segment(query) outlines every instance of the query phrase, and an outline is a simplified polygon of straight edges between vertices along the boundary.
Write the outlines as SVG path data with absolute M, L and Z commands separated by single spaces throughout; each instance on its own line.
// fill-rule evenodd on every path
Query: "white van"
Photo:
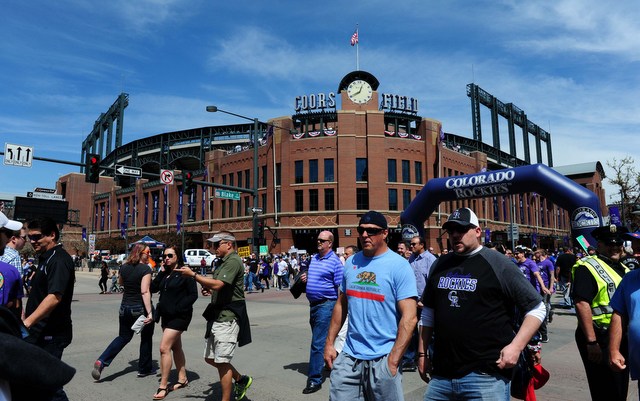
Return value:
M 185 264 L 193 268 L 199 268 L 201 265 L 201 261 L 203 257 L 207 263 L 208 270 L 214 268 L 215 259 L 215 255 L 211 254 L 208 250 L 204 249 L 187 249 L 184 253 L 185 260 Z

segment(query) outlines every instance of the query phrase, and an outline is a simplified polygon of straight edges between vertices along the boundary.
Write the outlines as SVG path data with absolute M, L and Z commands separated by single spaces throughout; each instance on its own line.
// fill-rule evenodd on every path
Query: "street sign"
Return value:
M 90 234 L 89 237 L 89 250 L 88 248 L 89 253 L 91 253 L 95 252 L 95 248 L 96 236 L 95 234 Z
M 140 168 L 133 167 L 121 165 L 117 165 L 116 164 L 115 169 L 116 174 L 121 175 L 139 178 L 143 177 L 142 176 L 142 169 Z
M 63 200 L 63 196 L 61 194 L 57 194 L 38 192 L 27 192 L 27 197 L 30 198 L 44 199 L 55 200 Z
M 33 153 L 33 147 L 5 143 L 4 158 L 4 165 L 10 165 L 26 167 L 32 167 Z
M 240 192 L 232 191 L 216 188 L 214 192 L 214 196 L 217 198 L 236 200 L 239 201 L 240 199 Z
M 248 208 L 248 211 L 255 214 L 261 214 L 263 211 L 263 209 L 261 208 Z
M 160 179 L 163 184 L 168 185 L 173 185 L 174 183 L 174 174 L 172 170 L 161 169 L 160 174 Z
M 509 237 L 509 238 L 514 240 L 514 241 L 519 239 L 519 226 L 516 224 L 511 224 L 509 227 L 509 233 L 508 231 Z
M 51 194 L 55 194 L 57 190 L 49 188 L 44 188 L 38 187 L 36 188 L 35 188 L 33 192 L 47 193 Z

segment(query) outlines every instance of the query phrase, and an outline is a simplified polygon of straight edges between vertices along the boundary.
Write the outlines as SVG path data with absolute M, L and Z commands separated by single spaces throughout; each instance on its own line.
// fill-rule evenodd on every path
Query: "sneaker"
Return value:
M 543 343 L 548 343 L 549 341 L 548 335 L 543 335 L 541 341 Z
M 94 367 L 91 374 L 92 376 L 95 380 L 99 380 L 101 375 L 102 370 L 104 369 L 104 365 L 100 360 L 96 360 L 94 364 Z
M 245 397 L 247 391 L 251 385 L 253 380 L 251 376 L 242 375 L 240 380 L 234 383 L 234 390 L 235 400 L 240 400 Z
M 139 378 L 143 378 L 149 376 L 155 375 L 157 374 L 157 370 L 151 370 L 153 371 L 145 372 L 138 372 L 137 377 Z

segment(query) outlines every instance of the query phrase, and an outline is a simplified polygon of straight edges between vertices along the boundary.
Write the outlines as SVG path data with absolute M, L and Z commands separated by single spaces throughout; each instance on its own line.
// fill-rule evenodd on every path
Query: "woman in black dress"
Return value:
M 181 335 L 188 327 L 192 318 L 193 306 L 198 297 L 196 280 L 173 271 L 177 267 L 182 267 L 183 259 L 180 250 L 177 246 L 168 246 L 163 253 L 163 267 L 152 282 L 151 287 L 152 292 L 159 292 L 160 296 L 157 308 L 157 312 L 161 319 L 161 325 L 163 333 L 160 345 L 160 354 L 161 378 L 159 387 L 153 397 L 154 400 L 160 400 L 165 398 L 168 392 L 186 387 L 188 383 L 186 372 L 186 362 L 181 341 Z M 169 387 L 168 378 L 171 367 L 174 361 L 178 376 L 178 382 Z
M 104 294 L 107 293 L 108 288 L 107 287 L 107 281 L 109 274 L 109 269 L 107 263 L 104 261 L 102 261 L 101 266 L 101 276 L 99 280 L 99 286 L 101 290 L 100 294 Z

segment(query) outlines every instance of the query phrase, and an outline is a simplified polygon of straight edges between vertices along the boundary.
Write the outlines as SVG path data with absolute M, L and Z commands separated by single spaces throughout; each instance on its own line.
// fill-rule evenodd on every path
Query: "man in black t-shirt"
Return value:
M 427 382 L 428 367 L 433 366 L 433 374 L 424 400 L 459 399 L 476 399 L 509 400 L 508 387 L 512 377 L 512 369 L 516 364 L 521 352 L 536 332 L 547 313 L 540 295 L 526 279 L 512 261 L 500 253 L 481 246 L 479 241 L 482 231 L 476 215 L 471 209 L 463 208 L 454 211 L 443 226 L 449 237 L 454 252 L 440 257 L 432 266 L 422 299 L 423 305 L 421 335 L 418 351 L 418 364 L 421 376 Z M 433 364 L 427 361 L 427 350 L 434 329 L 437 334 L 434 341 Z M 524 318 L 516 334 L 514 325 L 516 308 Z M 462 393 L 457 385 L 451 383 L 458 378 L 467 384 Z
M 564 292 L 564 306 L 571 307 L 572 303 L 570 296 L 571 276 L 572 269 L 577 259 L 571 248 L 567 248 L 565 252 L 562 253 L 557 257 L 555 273 L 560 287 Z
M 64 350 L 72 342 L 71 303 L 73 295 L 75 276 L 75 272 L 72 257 L 58 244 L 59 236 L 59 229 L 52 219 L 44 217 L 28 223 L 28 237 L 34 249 L 38 254 L 37 269 L 31 283 L 31 290 L 26 306 L 24 323 L 30 334 L 27 340 L 42 348 L 60 360 Z M 52 400 L 69 400 L 61 386 Z

